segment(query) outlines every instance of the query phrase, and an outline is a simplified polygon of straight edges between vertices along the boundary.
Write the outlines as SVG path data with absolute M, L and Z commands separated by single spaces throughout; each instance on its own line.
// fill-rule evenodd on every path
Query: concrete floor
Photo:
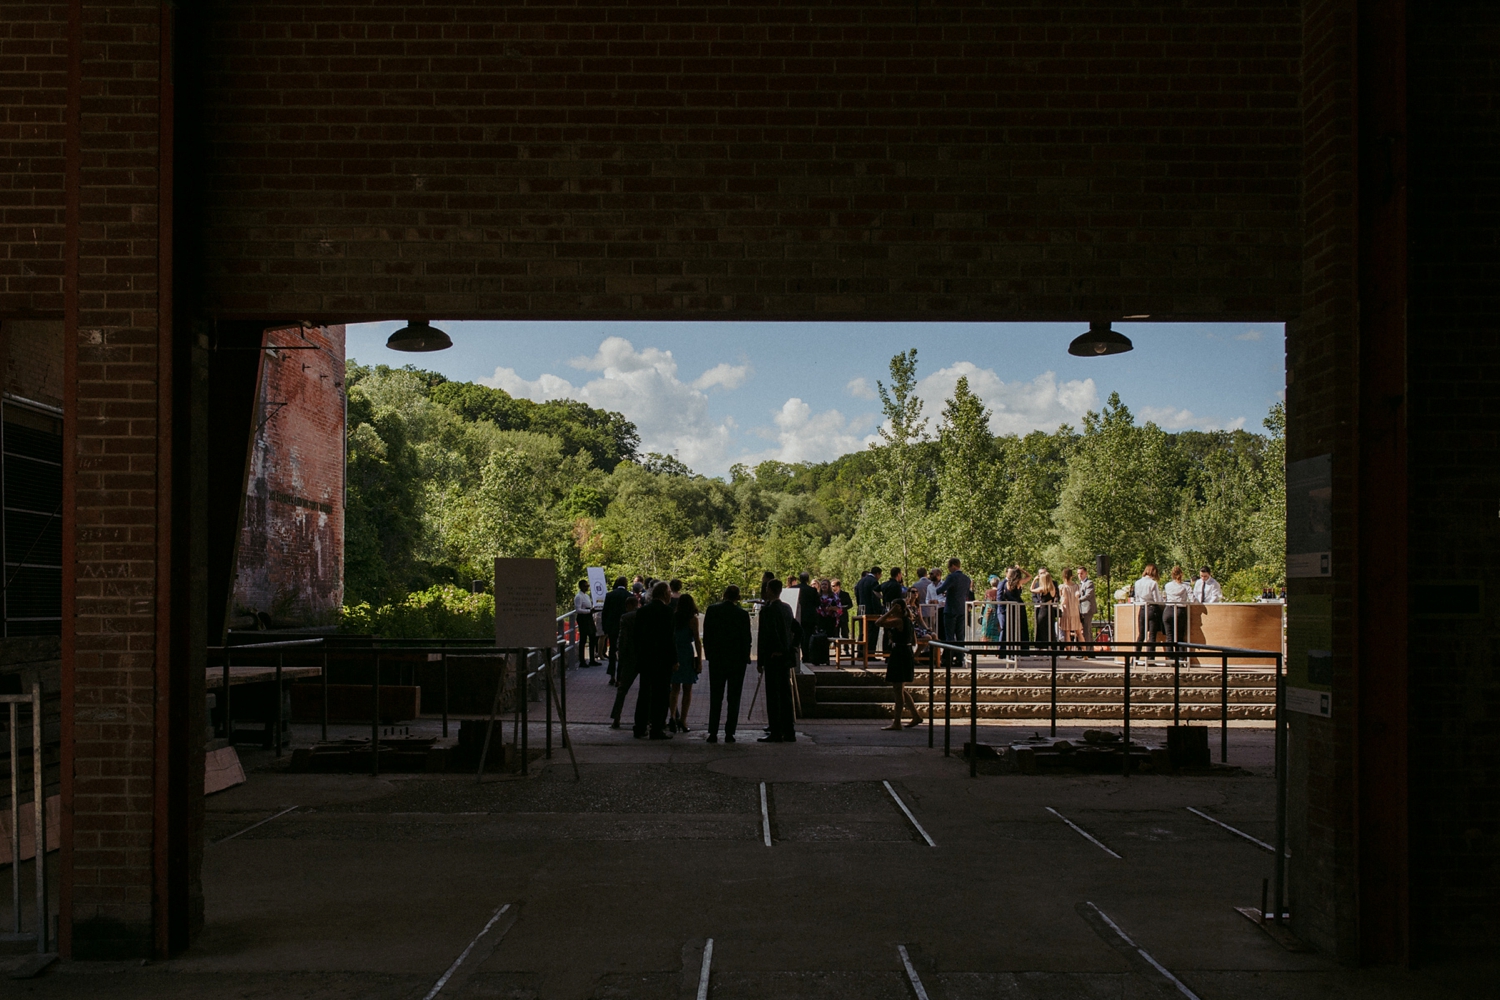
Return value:
M 697 997 L 705 938 L 714 940 L 707 995 L 718 1000 L 916 997 L 897 946 L 902 946 L 932 1000 L 1181 997 L 1186 995 L 1108 929 L 1086 904 L 1092 903 L 1195 995 L 1204 998 L 1480 996 L 1493 980 L 1453 971 L 1349 971 L 1320 955 L 1288 953 L 1232 909 L 1257 904 L 1272 856 L 1187 811 L 1191 805 L 1264 840 L 1273 834 L 1268 730 L 1231 730 L 1231 759 L 1246 771 L 1225 777 L 968 776 L 963 760 L 928 749 L 925 729 L 884 734 L 875 723 L 807 722 L 796 745 L 759 745 L 753 725 L 736 745 L 707 745 L 699 732 L 664 743 L 639 742 L 596 723 L 573 727 L 581 783 L 562 752 L 524 778 L 422 775 L 382 777 L 293 774 L 263 751 L 245 752 L 249 782 L 208 800 L 208 837 L 221 839 L 294 805 L 296 810 L 206 849 L 207 927 L 192 951 L 173 961 L 142 966 L 63 963 L 36 979 L 7 983 L 6 996 L 142 998 L 425 998 L 471 941 L 475 945 L 435 997 L 673 1000 Z M 886 791 L 887 780 L 937 845 L 929 847 Z M 1122 856 L 1111 857 L 1046 810 L 1050 805 Z M 765 782 L 773 846 L 764 846 L 760 783 Z M 984 739 L 1032 732 L 986 726 Z M 299 743 L 317 734 L 298 726 Z

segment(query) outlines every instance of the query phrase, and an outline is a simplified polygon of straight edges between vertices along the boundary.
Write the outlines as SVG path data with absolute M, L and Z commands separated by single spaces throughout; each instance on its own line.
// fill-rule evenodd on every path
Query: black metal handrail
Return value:
M 371 775 L 378 775 L 381 645 L 367 646 L 347 644 L 334 636 L 206 647 L 206 653 L 223 655 L 223 735 L 234 743 L 230 688 L 232 658 L 274 651 L 276 656 L 274 680 L 273 745 L 275 756 L 282 756 L 282 686 L 286 652 L 298 649 L 319 649 L 321 653 L 321 740 L 328 740 L 328 657 L 331 647 L 335 653 L 373 648 L 374 656 L 371 697 Z M 556 617 L 557 645 L 549 648 L 545 665 L 527 675 L 520 660 L 538 647 L 521 649 L 497 647 L 492 640 L 460 639 L 382 639 L 375 637 L 360 637 L 362 641 L 374 643 L 418 643 L 385 648 L 384 653 L 439 656 L 442 681 L 442 737 L 449 737 L 449 691 L 448 656 L 464 658 L 518 654 L 518 707 L 522 746 L 522 773 L 526 773 L 526 679 L 551 666 L 551 653 L 554 648 L 563 667 L 558 673 L 556 687 L 560 720 L 564 723 L 563 747 L 571 749 L 565 726 L 566 704 L 566 650 L 578 644 L 578 635 L 570 629 L 578 612 L 572 610 Z M 547 702 L 546 754 L 550 759 L 552 743 L 552 702 Z M 497 694 L 504 675 L 502 666 L 497 682 Z
M 1283 653 L 1278 651 L 1256 650 L 1169 641 L 1161 645 L 1174 664 L 1174 722 L 1177 714 L 1177 692 L 1180 688 L 1180 663 L 1183 650 L 1218 653 L 1221 660 L 1221 760 L 1227 760 L 1227 690 L 1228 660 L 1231 656 L 1273 660 L 1276 680 L 1274 771 L 1276 779 L 1275 922 L 1282 923 L 1284 909 L 1287 791 L 1286 684 Z M 952 666 L 954 658 L 967 656 L 970 670 L 970 732 L 969 751 L 970 777 L 977 777 L 978 743 L 978 663 L 980 655 L 1036 647 L 1034 643 L 982 641 L 978 642 L 931 640 L 928 647 L 943 650 L 946 676 L 944 755 L 950 755 Z M 1088 652 L 1104 647 L 1123 649 L 1123 735 L 1122 774 L 1130 776 L 1130 687 L 1132 658 L 1141 656 L 1145 641 L 1124 642 L 1053 642 L 1039 652 L 1052 655 L 1051 734 L 1056 735 L 1057 658 L 1073 651 Z M 936 662 L 929 671 L 929 707 L 932 703 Z M 932 715 L 929 711 L 929 746 L 932 746 Z

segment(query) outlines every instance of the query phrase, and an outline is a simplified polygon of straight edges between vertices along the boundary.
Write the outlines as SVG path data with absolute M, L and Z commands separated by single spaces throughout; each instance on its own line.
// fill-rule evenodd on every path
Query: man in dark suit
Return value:
M 628 595 L 625 602 L 625 609 L 617 624 L 617 633 L 611 648 L 611 657 L 617 657 L 617 682 L 618 688 L 611 714 L 612 721 L 611 728 L 618 729 L 627 693 L 639 672 L 633 644 L 636 612 L 639 607 L 639 599 L 634 595 Z
M 820 596 L 816 587 L 812 586 L 810 573 L 804 571 L 798 576 L 797 616 L 802 637 L 801 646 L 804 663 L 810 658 L 810 644 L 818 623 L 818 610 L 820 602 Z
M 635 712 L 634 737 L 658 740 L 670 739 L 671 735 L 665 730 L 670 678 L 676 663 L 676 651 L 674 639 L 674 616 L 670 604 L 671 592 L 667 582 L 659 582 L 652 588 L 650 601 L 636 613 L 632 640 L 639 672 L 639 690 Z
M 618 649 L 620 637 L 620 624 L 629 594 L 626 579 L 622 575 L 614 580 L 613 589 L 605 596 L 602 609 L 602 628 L 608 643 L 608 673 L 614 682 L 618 684 Z
M 724 727 L 726 744 L 735 742 L 735 732 L 744 679 L 751 651 L 750 614 L 740 606 L 740 589 L 731 584 L 725 589 L 722 602 L 711 605 L 704 612 L 702 631 L 703 652 L 708 662 L 711 701 L 707 742 L 716 744 L 721 710 L 726 692 L 728 696 L 728 711 Z
M 946 600 L 943 618 L 944 636 L 948 641 L 961 642 L 965 640 L 965 615 L 967 603 L 973 600 L 973 587 L 971 578 L 961 570 L 961 562 L 957 557 L 948 561 L 948 574 L 934 590 L 934 596 L 941 596 Z
M 769 733 L 759 742 L 795 742 L 795 722 L 791 689 L 792 677 L 800 635 L 798 627 L 790 607 L 779 599 L 783 587 L 778 579 L 767 583 L 767 600 L 761 609 L 758 637 L 758 668 L 764 678 Z
M 856 613 L 869 616 L 868 631 L 866 638 L 868 652 L 874 654 L 877 648 L 876 644 L 879 634 L 879 628 L 873 624 L 873 620 L 881 616 L 885 610 L 880 590 L 881 567 L 875 566 L 863 575 L 854 588 L 855 593 Z

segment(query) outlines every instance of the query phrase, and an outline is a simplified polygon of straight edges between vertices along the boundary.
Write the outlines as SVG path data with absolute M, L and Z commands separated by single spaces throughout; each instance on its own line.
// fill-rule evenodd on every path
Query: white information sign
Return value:
M 587 574 L 591 595 L 596 607 L 601 607 L 607 594 L 608 588 L 604 569 L 600 567 L 587 567 Z
M 1327 718 L 1331 716 L 1331 694 L 1327 692 L 1288 686 L 1286 689 L 1287 707 L 1290 711 Z
M 502 648 L 522 648 L 549 647 L 556 643 L 556 596 L 557 574 L 555 561 L 551 559 L 496 559 L 494 584 L 496 645 Z

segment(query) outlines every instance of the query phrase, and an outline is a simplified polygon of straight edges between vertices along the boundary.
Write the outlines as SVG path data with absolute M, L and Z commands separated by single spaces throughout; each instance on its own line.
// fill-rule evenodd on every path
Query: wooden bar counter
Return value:
M 1283 621 L 1285 606 L 1282 602 L 1196 604 L 1188 605 L 1188 642 L 1248 649 L 1280 650 L 1282 646 Z M 1135 642 L 1140 604 L 1115 604 L 1116 636 L 1118 642 Z M 1230 657 L 1230 664 L 1274 666 L 1274 660 L 1264 658 Z M 1204 657 L 1202 662 L 1217 661 L 1218 657 Z

